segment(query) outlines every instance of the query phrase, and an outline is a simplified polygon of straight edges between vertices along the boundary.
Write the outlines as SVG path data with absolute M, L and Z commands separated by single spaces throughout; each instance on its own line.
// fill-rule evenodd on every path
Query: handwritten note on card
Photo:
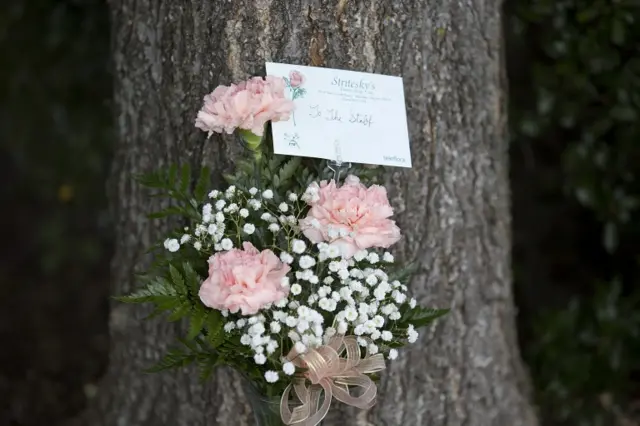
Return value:
M 296 108 L 289 121 L 272 123 L 274 151 L 279 154 L 320 158 L 358 163 L 405 167 L 411 167 L 411 159 L 402 79 L 398 77 L 342 70 L 275 63 L 266 63 L 267 74 L 286 78 L 288 96 L 294 101 Z

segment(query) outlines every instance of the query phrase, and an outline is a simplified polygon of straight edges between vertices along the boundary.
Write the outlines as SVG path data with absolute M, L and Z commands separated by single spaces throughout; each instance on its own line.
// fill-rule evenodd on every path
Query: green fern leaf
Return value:
M 196 361 L 196 354 L 180 349 L 176 348 L 171 350 L 156 364 L 144 371 L 149 373 L 153 373 L 186 366 Z
M 182 166 L 181 171 L 181 176 L 179 189 L 181 193 L 185 193 L 188 191 L 191 181 L 191 170 L 189 164 L 186 163 Z
M 187 294 L 187 288 L 184 280 L 182 275 L 175 266 L 169 264 L 169 270 L 173 285 L 176 290 L 179 294 Z
M 210 168 L 205 166 L 201 169 L 199 178 L 196 185 L 194 192 L 194 197 L 198 200 L 203 200 L 209 187 L 211 182 L 210 177 L 211 173 Z
M 200 334 L 203 328 L 205 322 L 207 318 L 207 314 L 204 310 L 196 309 L 193 313 L 190 319 L 189 330 L 187 336 L 187 340 L 192 340 Z

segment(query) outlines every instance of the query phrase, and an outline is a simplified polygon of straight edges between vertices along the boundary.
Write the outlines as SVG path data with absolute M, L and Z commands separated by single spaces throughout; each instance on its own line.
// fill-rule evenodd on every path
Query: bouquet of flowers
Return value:
M 300 78 L 296 75 L 286 79 L 271 76 L 254 78 L 236 85 L 220 86 L 204 98 L 204 105 L 197 117 L 195 126 L 209 133 L 236 133 L 249 154 L 236 163 L 236 172 L 226 177 L 226 186 L 211 190 L 211 171 L 203 167 L 194 183 L 189 167 L 173 167 L 141 177 L 141 182 L 171 202 L 169 207 L 151 216 L 157 218 L 177 214 L 181 225 L 153 249 L 154 261 L 148 271 L 139 277 L 143 287 L 119 300 L 130 303 L 150 303 L 156 306 L 153 314 L 168 313 L 168 321 L 188 320 L 188 329 L 176 345 L 151 371 L 159 371 L 197 363 L 204 381 L 218 364 L 232 366 L 245 378 L 247 391 L 265 404 L 253 404 L 258 424 L 317 425 L 325 417 L 334 399 L 364 409 L 375 404 L 377 374 L 385 368 L 385 361 L 397 358 L 399 348 L 418 339 L 418 330 L 448 311 L 421 307 L 408 293 L 407 282 L 412 267 L 396 261 L 390 249 L 401 237 L 384 187 L 376 183 L 378 168 L 353 167 L 343 181 L 339 177 L 343 164 L 332 162 L 274 155 L 270 150 L 269 123 L 289 119 L 295 104 L 285 96 L 285 89 Z

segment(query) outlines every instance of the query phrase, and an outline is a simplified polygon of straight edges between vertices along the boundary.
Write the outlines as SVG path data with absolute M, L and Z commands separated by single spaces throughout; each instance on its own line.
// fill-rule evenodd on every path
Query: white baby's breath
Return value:
M 353 257 L 357 262 L 361 262 L 362 261 L 366 258 L 368 254 L 367 250 L 361 250 L 357 252 L 356 252 Z
M 268 383 L 274 383 L 278 381 L 279 377 L 277 372 L 270 370 L 264 373 L 266 374 L 264 375 L 265 379 Z
M 301 268 L 306 269 L 310 268 L 314 266 L 316 262 L 315 261 L 312 257 L 307 255 L 304 255 L 300 257 L 299 262 Z
M 304 241 L 297 239 L 295 239 L 292 244 L 292 251 L 295 253 L 300 254 L 304 253 L 306 249 L 306 245 Z
M 222 249 L 227 251 L 232 249 L 233 247 L 233 243 L 229 238 L 225 238 L 221 241 L 221 245 Z
M 268 226 L 269 231 L 276 233 L 280 230 L 280 226 L 278 224 L 274 223 L 273 223 Z
M 307 349 L 306 345 L 301 342 L 296 342 L 294 346 L 295 351 L 298 353 L 304 353 L 308 350 Z
M 249 235 L 253 234 L 254 233 L 256 229 L 255 225 L 254 225 L 250 223 L 246 223 L 243 227 L 243 232 Z
M 180 244 L 177 239 L 173 238 L 171 239 L 166 239 L 164 243 L 164 247 L 170 252 L 176 252 L 180 249 Z
M 295 367 L 293 363 L 291 362 L 287 362 L 283 364 L 283 372 L 287 375 L 293 375 L 295 372 Z
M 272 321 L 270 324 L 270 329 L 272 333 L 279 333 L 281 330 L 281 326 L 279 322 L 277 321 Z

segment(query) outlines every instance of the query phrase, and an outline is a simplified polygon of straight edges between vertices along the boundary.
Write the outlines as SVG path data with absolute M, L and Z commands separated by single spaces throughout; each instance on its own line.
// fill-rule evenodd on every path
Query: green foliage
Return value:
M 532 345 L 525 347 L 527 356 L 533 371 L 532 377 L 536 385 L 538 399 L 550 420 L 574 425 L 603 426 L 618 424 L 620 414 L 625 410 L 630 396 L 639 390 L 630 378 L 632 374 L 640 371 L 640 360 L 637 355 L 640 350 L 640 313 L 637 308 L 640 296 L 638 291 L 631 295 L 624 295 L 618 282 L 601 285 L 592 299 L 587 301 L 573 300 L 567 309 L 542 314 L 536 322 L 536 339 Z
M 216 367 L 221 364 L 218 354 L 212 352 L 206 344 L 199 340 L 192 342 L 184 340 L 179 340 L 180 346 L 170 349 L 161 360 L 151 367 L 144 371 L 148 373 L 155 373 L 173 369 L 185 367 L 195 363 L 199 371 L 199 378 L 200 382 L 206 382 L 209 378 Z
M 394 271 L 390 271 L 389 276 L 389 280 L 392 281 L 397 280 L 401 282 L 406 282 L 410 280 L 413 275 L 419 268 L 419 263 L 413 262 L 402 266 L 402 267 Z
M 170 350 L 159 363 L 149 369 L 149 373 L 187 366 L 195 362 L 200 370 L 201 379 L 206 380 L 217 365 L 224 363 L 235 365 L 243 365 L 244 369 L 255 369 L 255 363 L 247 363 L 245 358 L 249 356 L 241 345 L 230 342 L 225 342 L 223 328 L 224 321 L 221 312 L 204 307 L 198 296 L 198 292 L 202 279 L 189 263 L 183 263 L 179 268 L 169 263 L 166 275 L 146 275 L 141 277 L 144 287 L 128 295 L 115 298 L 123 303 L 152 303 L 155 308 L 152 315 L 166 314 L 169 321 L 185 320 L 188 324 L 186 336 L 180 340 L 181 346 Z
M 398 323 L 399 326 L 404 327 L 408 326 L 408 324 L 412 324 L 416 329 L 430 324 L 439 318 L 450 312 L 450 309 L 425 308 L 420 306 L 416 306 L 412 309 L 408 305 L 404 305 L 402 311 L 401 309 L 402 316 Z
M 166 355 L 157 363 L 153 366 L 145 370 L 147 373 L 154 373 L 176 368 L 184 367 L 194 362 L 197 358 L 197 353 L 194 353 L 190 348 L 175 348 L 168 351 Z
M 194 220 L 199 219 L 200 215 L 198 208 L 198 200 L 202 200 L 210 183 L 210 177 L 211 173 L 209 167 L 203 167 L 200 172 L 194 191 L 191 191 L 192 175 L 191 169 L 188 164 L 184 164 L 179 170 L 177 165 L 173 165 L 167 169 L 159 169 L 149 173 L 139 176 L 138 181 L 143 185 L 154 191 L 153 197 L 159 197 L 166 198 L 177 201 L 177 204 L 168 207 L 158 212 L 151 213 L 148 217 L 154 219 L 175 216 L 185 217 Z
M 189 263 L 184 263 L 181 271 L 173 265 L 169 265 L 169 276 L 151 275 L 142 276 L 140 280 L 145 283 L 144 287 L 129 295 L 117 297 L 119 301 L 126 303 L 151 303 L 155 305 L 156 309 L 155 313 L 169 312 L 169 320 L 175 321 L 181 319 L 192 311 L 194 316 L 199 315 L 199 311 L 204 311 L 203 307 L 197 296 L 197 290 L 201 282 L 200 278 Z M 201 321 L 198 317 L 193 321 Z
M 235 173 L 225 175 L 225 180 L 230 184 L 247 189 L 253 187 L 264 189 L 268 188 L 273 190 L 277 193 L 285 194 L 289 191 L 302 192 L 311 182 L 334 178 L 334 173 L 330 167 L 330 161 L 280 155 L 267 152 L 263 154 L 260 162 L 256 162 L 254 158 L 243 158 L 237 161 Z M 357 175 L 364 183 L 380 183 L 383 168 L 378 166 L 366 167 L 362 165 L 344 163 L 341 167 L 340 180 L 342 180 L 349 174 Z
M 629 286 L 633 286 L 636 264 L 630 268 L 620 266 L 635 263 L 639 235 L 640 189 L 637 163 L 640 158 L 640 61 L 637 55 L 637 41 L 640 37 L 640 9 L 637 2 L 593 0 L 515 0 L 508 3 L 508 41 L 512 43 L 511 51 L 513 67 L 510 118 L 514 145 L 545 154 L 549 145 L 562 152 L 562 183 L 552 182 L 548 186 L 562 185 L 569 199 L 576 200 L 593 214 L 600 224 L 602 246 L 611 254 L 612 276 L 622 276 Z M 628 376 L 638 371 L 638 338 L 639 320 L 632 306 L 639 293 L 630 299 L 621 294 L 621 284 L 602 285 L 595 280 L 584 283 L 585 294 L 597 286 L 595 297 L 579 296 L 568 308 L 544 314 L 533 321 L 535 329 L 531 341 L 525 343 L 543 419 L 563 424 L 592 426 L 622 424 L 620 413 L 626 411 L 634 382 Z
M 636 226 L 640 204 L 640 189 L 636 166 L 640 157 L 640 60 L 637 55 L 637 42 L 640 38 L 640 9 L 637 3 L 625 1 L 536 0 L 532 1 L 516 0 L 515 11 L 510 18 L 511 37 L 520 38 L 521 43 L 533 44 L 529 52 L 532 56 L 531 74 L 535 102 L 531 105 L 518 105 L 510 112 L 512 119 L 512 132 L 520 143 L 556 135 L 567 143 L 564 158 L 567 191 L 585 206 L 593 210 L 604 224 L 603 244 L 611 253 L 618 248 L 619 235 L 632 233 L 640 237 L 640 228 Z

